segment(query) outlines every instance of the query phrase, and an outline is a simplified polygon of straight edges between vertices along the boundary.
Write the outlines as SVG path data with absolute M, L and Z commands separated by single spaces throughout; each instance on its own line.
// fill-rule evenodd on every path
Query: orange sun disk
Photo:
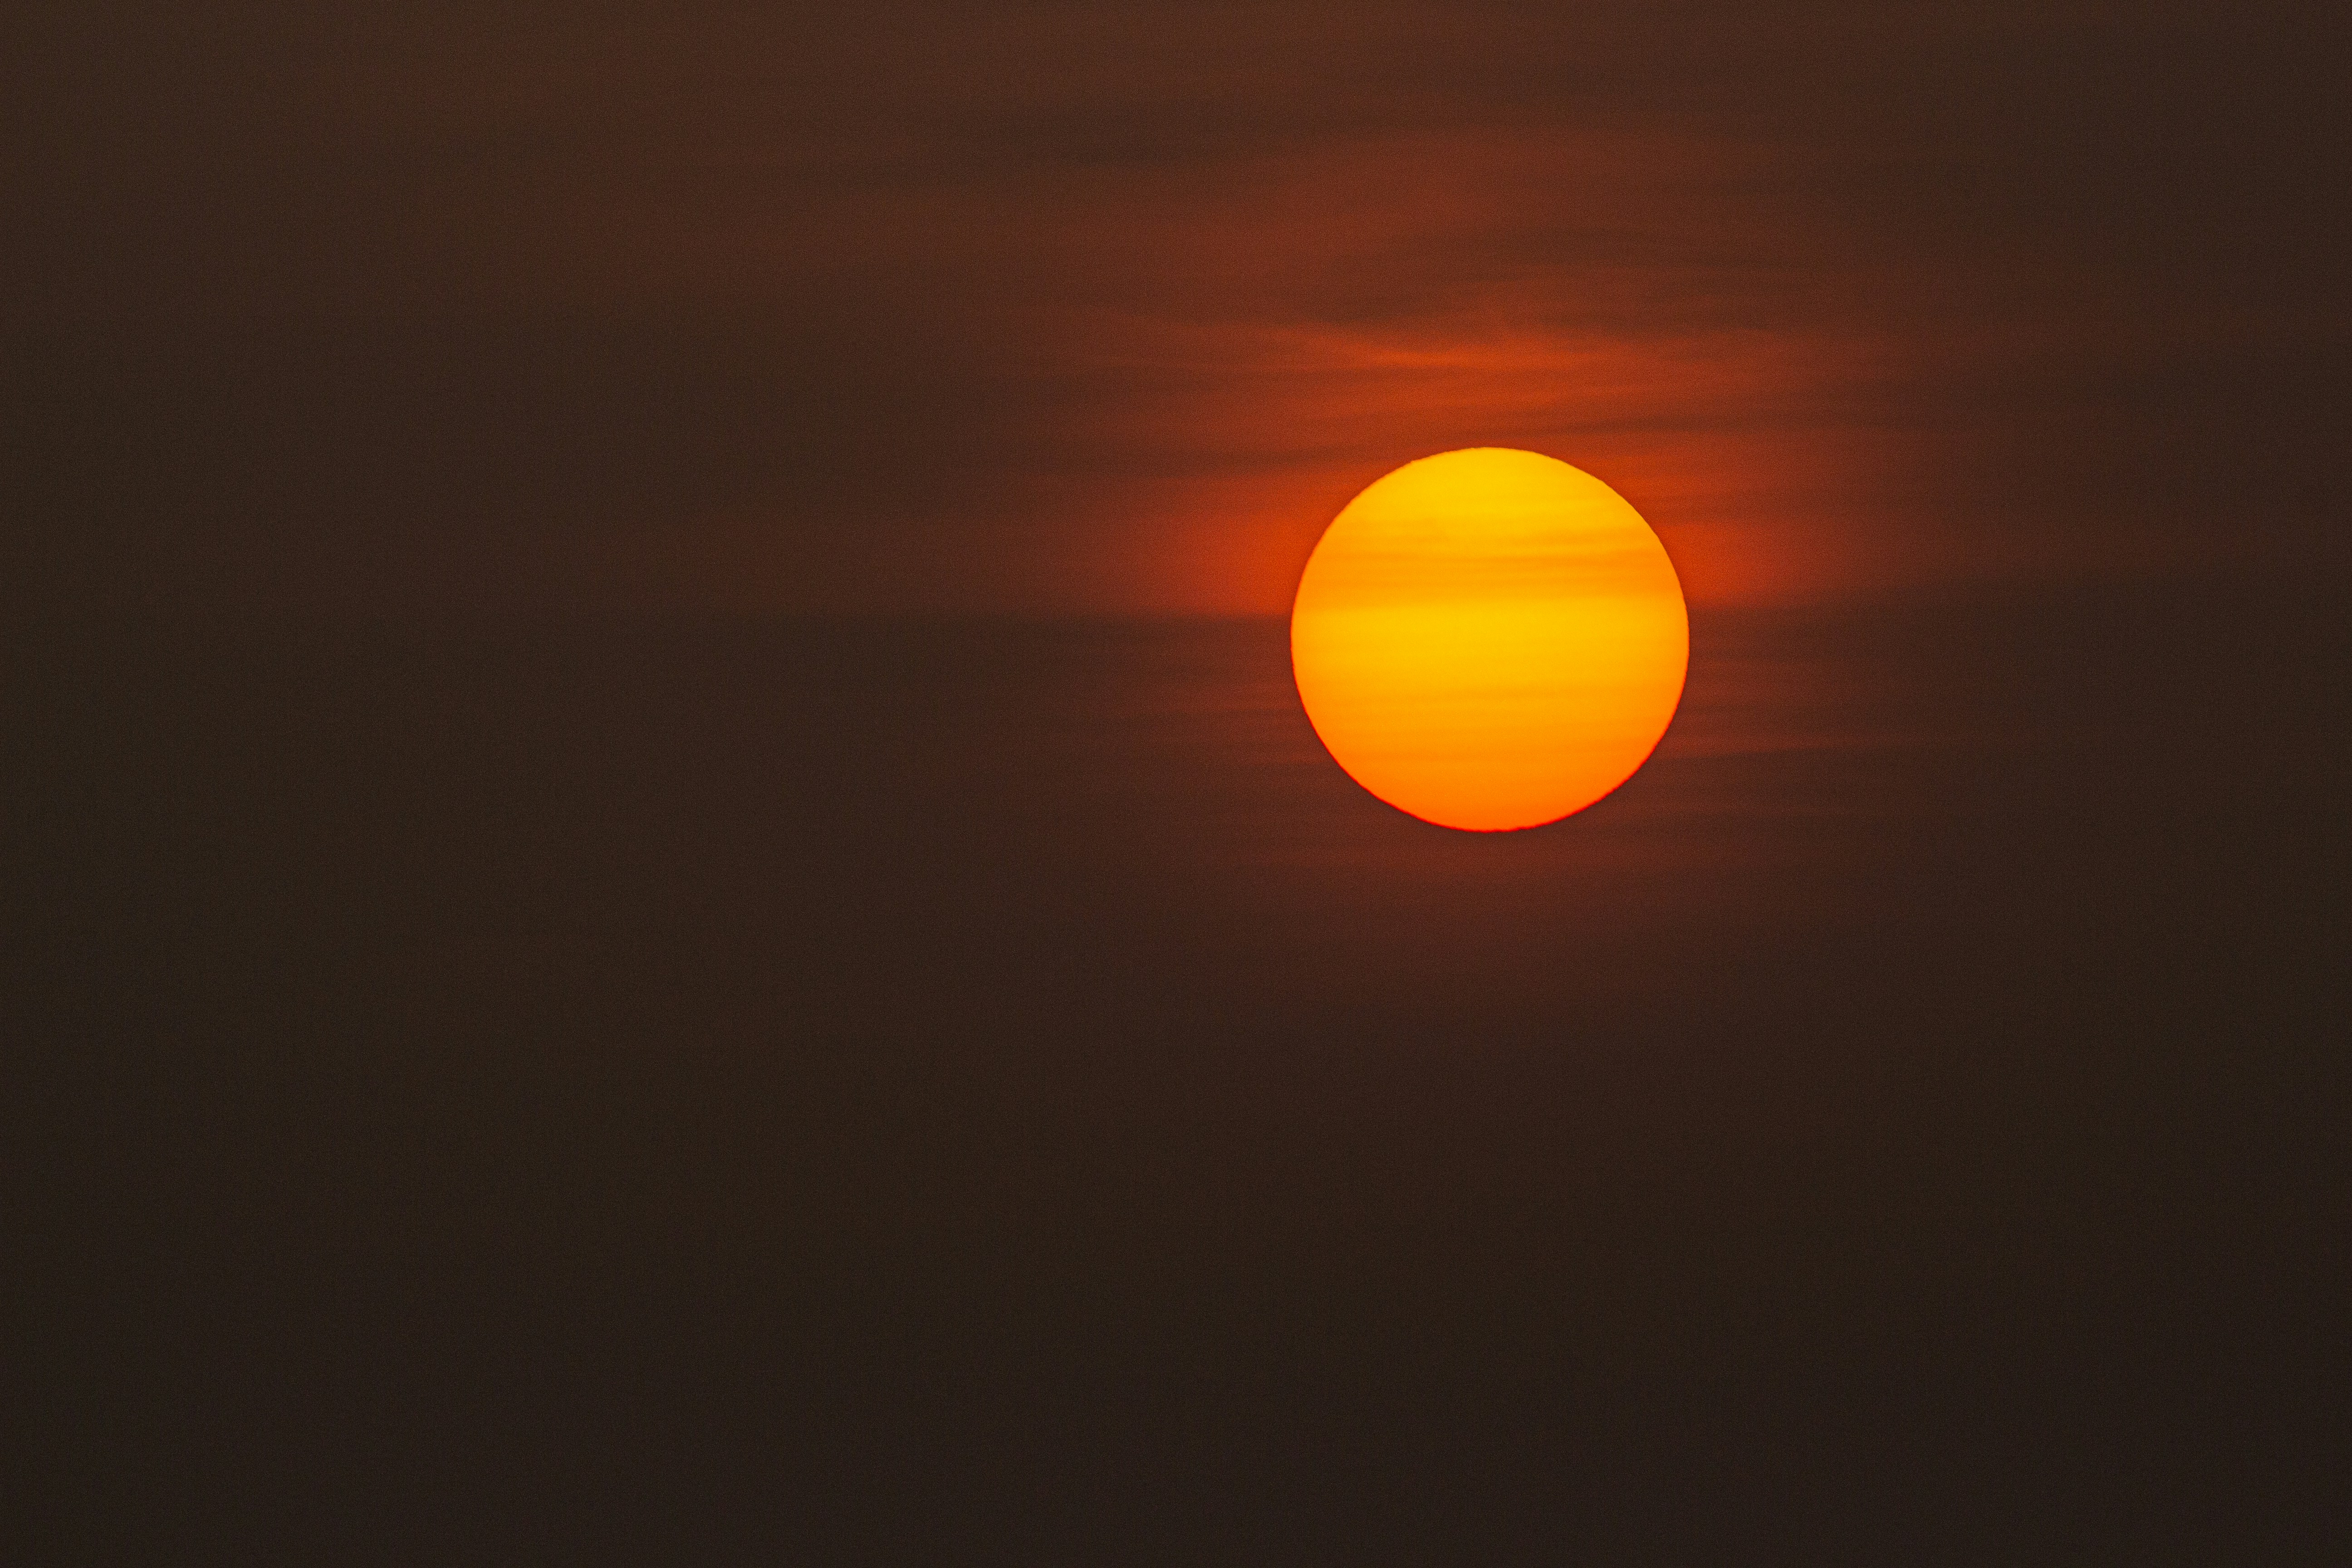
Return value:
M 1637 772 L 1663 736 L 1680 700 L 1688 662 L 1688 619 L 1680 583 L 1659 539 L 1634 509 L 1601 480 L 1553 458 L 1507 448 L 1469 448 L 1424 458 L 1394 470 L 1359 493 L 1325 531 L 1302 575 L 1290 620 L 1294 673 L 1308 719 L 1338 763 L 1373 795 L 1417 817 L 1460 830 L 1501 831 L 1547 824 L 1593 805 Z

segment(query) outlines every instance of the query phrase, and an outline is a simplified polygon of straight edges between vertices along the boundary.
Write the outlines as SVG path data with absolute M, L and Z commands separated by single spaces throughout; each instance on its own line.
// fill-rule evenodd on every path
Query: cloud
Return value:
M 742 8 L 476 8 L 313 16 L 268 5 L 183 13 L 65 12 L 37 25 L 2 113 L 12 144 L 45 151 L 11 172 L 16 235 L 0 253 L 19 452 L 10 509 L 37 533 L 29 591 L 90 605 L 180 590 L 275 601 L 430 600 L 446 581 L 554 605 L 643 598 L 866 606 L 1271 609 L 1329 512 L 1388 465 L 1449 446 L 1505 441 L 1552 450 L 1617 481 L 1675 541 L 1701 592 L 1744 597 L 1876 591 L 1978 572 L 2078 571 L 2137 536 L 2195 554 L 2217 500 L 2251 495 L 2254 534 L 2325 523 L 2345 389 L 2346 323 L 2332 279 L 2347 220 L 2326 194 L 2342 110 L 2322 68 L 2332 24 L 2299 9 L 1622 5 L 894 6 L 814 22 Z

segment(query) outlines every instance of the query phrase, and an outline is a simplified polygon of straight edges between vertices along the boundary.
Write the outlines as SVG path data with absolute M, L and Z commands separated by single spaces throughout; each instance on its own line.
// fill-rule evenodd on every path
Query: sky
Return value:
M 2340 518 L 2345 326 L 2335 284 L 2347 219 L 2329 189 L 2345 110 L 2330 68 L 2342 24 L 2310 5 L 882 5 L 821 18 L 730 7 L 52 7 L 9 25 L 10 238 L 0 247 L 28 606 L 116 615 L 660 612 L 1280 613 L 1319 528 L 1365 483 L 1409 458 L 1464 445 L 1525 445 L 1601 474 L 1659 528 L 1698 601 L 1794 604 L 2004 582 L 2203 572 L 2307 552 Z
M 0 16 L 0 868 L 13 923 L 0 949 L 0 1403 L 35 1440 L 0 1521 L 8 1563 L 1397 1568 L 2341 1565 L 2347 1424 L 2340 578 L 2351 380 L 2344 8 L 2294 4 L 917 5 L 83 4 Z M 1688 683 L 1649 761 L 1591 808 L 1528 832 L 1456 834 L 1382 805 L 1336 766 L 1300 705 L 1284 615 L 1319 531 L 1363 488 L 1410 460 L 1463 446 L 1527 447 L 1597 475 L 1655 526 L 1688 597 Z

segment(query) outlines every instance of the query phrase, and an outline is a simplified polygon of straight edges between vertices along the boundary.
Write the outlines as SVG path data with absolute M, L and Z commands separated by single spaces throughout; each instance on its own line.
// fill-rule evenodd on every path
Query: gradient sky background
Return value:
M 0 1558 L 30 1563 L 1136 1565 L 2333 1568 L 2349 1560 L 2343 804 L 2345 434 L 2352 410 L 2345 7 L 2310 5 L 854 6 L 224 4 L 14 5 L 0 21 L 0 879 L 16 922 L 0 951 L 0 1401 L 36 1449 L 10 1479 Z M 1661 531 L 1692 598 L 1690 684 L 1651 762 L 1590 811 L 1527 834 L 1454 834 L 1380 805 L 1332 765 L 1298 706 L 1282 615 L 1317 534 L 1359 489 L 1410 458 L 1472 444 L 1534 447 L 1607 480 Z
M 824 16 L 730 7 L 56 7 L 12 21 L 4 108 L 11 232 L 1 245 L 19 596 L 37 614 L 746 609 L 1278 612 L 1318 529 L 1358 488 L 1402 460 L 1464 444 L 1526 445 L 1604 476 L 1661 529 L 1699 602 L 1804 602 L 1975 582 L 2200 572 L 2304 552 L 2340 518 L 2345 382 L 2342 22 L 2324 5 L 908 5 Z

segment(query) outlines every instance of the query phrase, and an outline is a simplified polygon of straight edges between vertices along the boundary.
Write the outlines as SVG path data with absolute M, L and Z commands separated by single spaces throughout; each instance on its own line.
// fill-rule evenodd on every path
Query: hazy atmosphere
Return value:
M 23 1563 L 1528 1565 L 2335 1565 L 2349 1553 L 2343 954 L 2344 437 L 2352 409 L 2343 18 L 2325 6 L 1611 5 L 677 7 L 42 7 L 0 23 L 0 856 L 17 932 L 0 959 L 5 1400 L 23 1444 L 0 1555 Z M 1469 447 L 1556 457 L 1614 490 L 1659 632 L 1598 805 L 1522 832 L 1453 832 L 1366 794 L 1303 706 L 1286 616 L 1325 526 L 1401 464 Z

